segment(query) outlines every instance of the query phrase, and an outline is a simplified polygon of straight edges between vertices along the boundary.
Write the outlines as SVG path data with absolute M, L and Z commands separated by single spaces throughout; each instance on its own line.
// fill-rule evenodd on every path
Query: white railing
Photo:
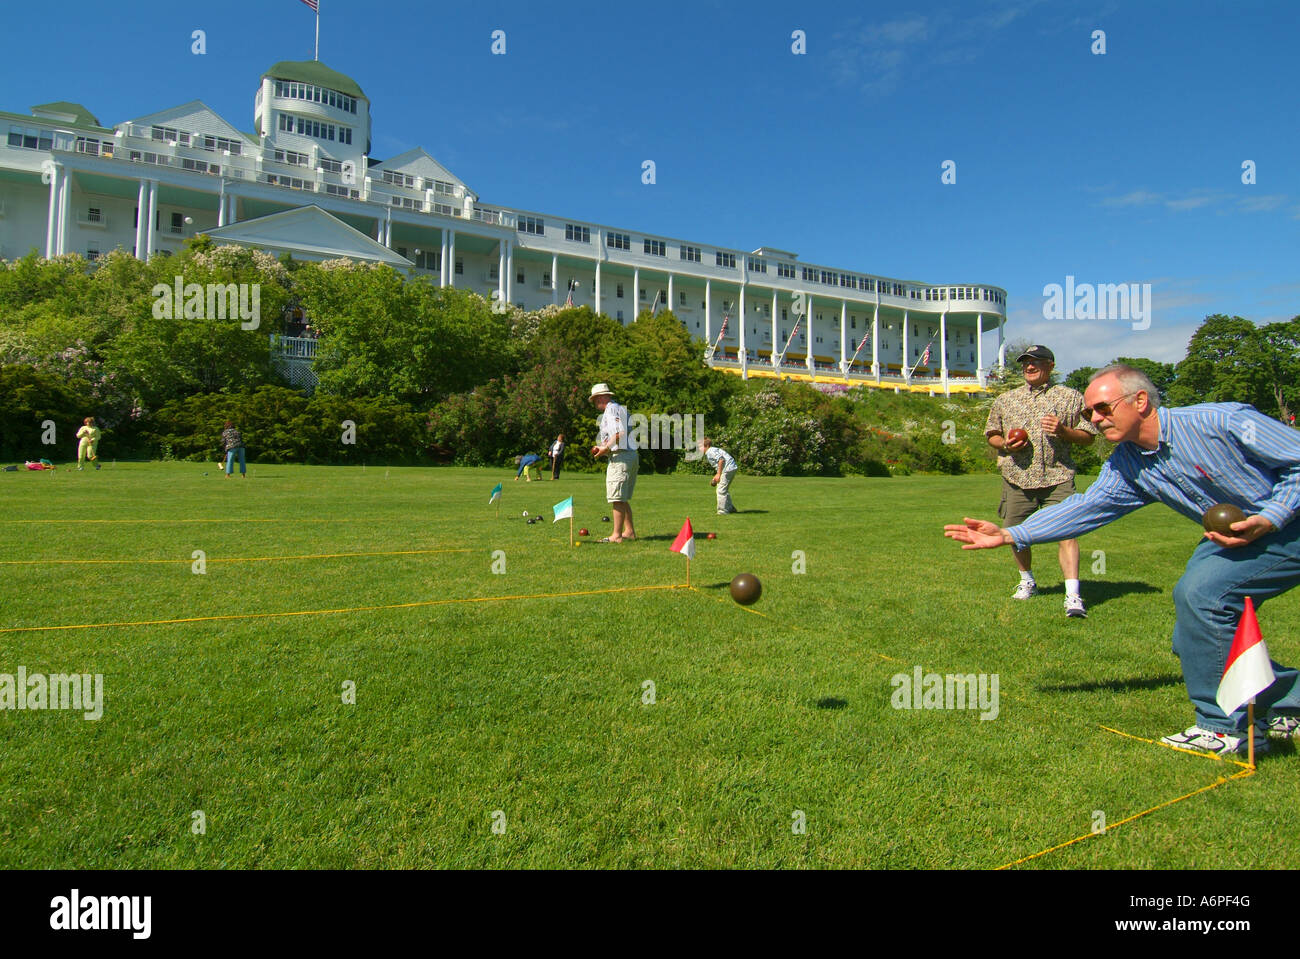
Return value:
M 280 357 L 294 359 L 312 360 L 316 356 L 318 340 L 314 338 L 284 336 L 276 334 L 270 334 L 270 340 L 272 355 Z

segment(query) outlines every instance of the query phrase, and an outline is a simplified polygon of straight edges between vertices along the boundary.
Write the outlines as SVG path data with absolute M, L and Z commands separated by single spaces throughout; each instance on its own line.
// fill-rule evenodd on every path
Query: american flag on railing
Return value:
M 918 365 L 924 366 L 928 364 L 930 359 L 931 345 L 928 343 L 922 355 Z
M 575 280 L 570 279 L 568 283 L 568 291 L 566 299 L 566 307 L 573 307 L 573 293 L 575 285 Z

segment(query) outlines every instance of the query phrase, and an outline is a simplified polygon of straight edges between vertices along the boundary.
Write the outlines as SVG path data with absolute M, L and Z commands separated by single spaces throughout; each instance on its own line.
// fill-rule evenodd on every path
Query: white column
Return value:
M 385 225 L 385 230 L 384 245 L 391 249 L 392 247 L 392 206 L 388 207 Z
M 147 252 L 144 247 L 145 227 L 145 221 L 147 214 L 147 180 L 141 179 L 139 185 L 137 204 L 135 248 L 137 259 L 147 259 Z
M 516 279 L 513 257 L 514 247 L 514 240 L 507 240 L 506 251 L 506 256 L 507 274 L 505 290 L 506 290 L 506 303 L 513 303 L 513 290 Z
M 879 350 L 879 306 L 877 302 L 874 310 L 872 322 L 872 332 L 871 336 L 872 344 L 872 375 L 878 382 L 880 377 Z
M 976 353 L 976 367 L 977 381 L 982 388 L 985 384 L 985 379 L 983 367 L 982 330 L 982 313 L 978 313 L 977 318 L 976 343 L 977 348 Z
M 671 310 L 675 309 L 675 303 L 673 298 L 674 292 L 674 276 L 670 271 L 668 275 L 667 297 L 668 301 L 666 305 L 667 309 Z
M 941 378 L 946 394 L 947 388 L 948 367 L 947 360 L 947 337 L 946 316 L 947 310 L 945 305 L 945 310 L 941 313 L 940 322 L 939 338 L 941 345 L 940 360 L 941 358 Z
M 59 192 L 59 208 L 57 246 L 57 251 L 60 256 L 67 252 L 71 216 L 70 205 L 70 172 L 65 168 L 60 179 Z
M 447 275 L 449 270 L 448 251 L 448 237 L 447 232 L 444 228 L 441 232 L 440 257 L 440 287 L 447 287 Z
M 998 322 L 998 363 L 999 367 L 1005 367 L 1006 363 L 1006 345 L 1004 339 L 1004 334 L 1005 316 L 1000 316 Z
M 902 364 L 901 374 L 905 382 L 910 382 L 909 372 L 911 368 L 911 359 L 909 349 L 908 313 L 905 309 L 903 317 L 902 326 L 903 335 L 902 338 Z
M 455 265 L 456 249 L 455 244 L 456 238 L 456 234 L 453 229 L 448 232 L 448 247 L 449 247 L 447 272 L 448 278 L 448 286 L 454 288 L 455 286 Z
M 149 184 L 148 215 L 145 232 L 145 257 L 146 261 L 150 258 L 155 239 L 155 225 L 157 206 L 158 181 L 150 179 Z
M 631 311 L 633 315 L 632 322 L 639 316 L 640 304 L 639 271 L 639 267 L 634 267 L 633 284 L 632 295 L 633 307 Z
M 226 223 L 226 204 L 225 181 L 222 177 L 219 189 L 218 227 L 223 227 Z
M 551 276 L 551 283 L 552 305 L 558 305 L 558 255 L 553 253 Z
M 772 310 L 771 321 L 771 337 L 772 347 L 770 351 L 769 361 L 775 369 L 776 363 L 777 350 L 779 331 L 779 309 L 778 290 L 773 288 Z
M 705 319 L 704 321 L 705 339 L 709 346 L 713 345 L 713 335 L 711 325 L 711 280 L 706 279 L 705 304 Z
M 747 363 L 747 349 L 746 340 L 747 326 L 745 285 L 742 281 L 739 288 L 739 313 L 738 352 L 742 358 L 742 364 Z
M 47 233 L 45 255 L 47 259 L 52 258 L 55 254 L 57 238 L 57 228 L 59 208 L 59 198 L 58 194 L 62 169 L 61 165 L 54 164 L 50 172 L 50 191 L 48 204 L 47 225 Z
M 506 291 L 505 287 L 506 277 L 506 241 L 502 240 L 499 244 L 498 265 L 498 301 L 502 303 L 506 302 Z
M 847 301 L 842 299 L 842 304 L 840 330 L 840 350 L 841 354 L 840 365 L 842 374 L 846 371 L 849 355 L 847 352 L 847 338 L 848 334 L 847 319 Z
M 595 268 L 595 300 L 594 309 L 597 314 L 601 311 L 602 287 L 602 279 L 601 260 L 597 257 Z

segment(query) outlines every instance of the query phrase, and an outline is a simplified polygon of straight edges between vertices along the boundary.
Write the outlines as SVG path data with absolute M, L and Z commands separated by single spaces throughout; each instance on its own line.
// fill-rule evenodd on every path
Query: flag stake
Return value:
M 1248 757 L 1248 763 L 1251 769 L 1255 769 L 1254 723 L 1255 725 L 1254 710 L 1255 700 L 1253 696 L 1249 701 L 1248 708 L 1248 734 L 1249 738 Z

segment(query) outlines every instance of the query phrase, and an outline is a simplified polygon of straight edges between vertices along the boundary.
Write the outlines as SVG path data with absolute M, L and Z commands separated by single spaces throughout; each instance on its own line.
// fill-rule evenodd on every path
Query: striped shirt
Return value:
M 1008 530 L 1018 551 L 1038 542 L 1074 539 L 1150 503 L 1161 502 L 1198 523 L 1206 509 L 1225 502 L 1240 507 L 1247 515 L 1262 514 L 1280 531 L 1300 512 L 1300 433 L 1245 404 L 1212 403 L 1156 411 L 1159 419 L 1158 448 L 1148 452 L 1132 442 L 1120 442 L 1101 470 L 1098 479 L 1083 493 L 1073 495 L 1060 504 L 1039 510 L 1025 522 Z
M 710 466 L 716 469 L 720 460 L 723 465 L 722 469 L 723 473 L 736 471 L 737 467 L 733 457 L 728 452 L 717 447 L 709 447 L 705 452 L 705 456 Z

